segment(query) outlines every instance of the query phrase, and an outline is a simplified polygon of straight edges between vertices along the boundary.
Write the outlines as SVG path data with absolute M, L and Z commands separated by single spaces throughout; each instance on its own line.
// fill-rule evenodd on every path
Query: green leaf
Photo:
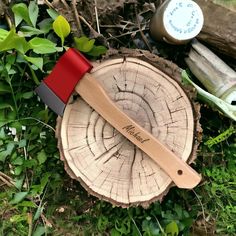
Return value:
M 91 51 L 87 53 L 88 55 L 92 56 L 97 57 L 101 55 L 106 53 L 107 52 L 107 48 L 103 46 L 94 46 Z
M 6 150 L 0 151 L 0 160 L 1 162 L 5 162 L 6 157 L 12 154 L 13 150 L 15 146 L 15 144 L 11 142 L 9 143 L 6 145 L 5 144 Z
M 22 94 L 22 98 L 27 99 L 29 99 L 33 97 L 34 93 L 33 91 L 28 91 L 30 92 L 26 92 Z M 41 59 L 43 58 L 38 58 Z
M 116 220 L 115 223 L 115 229 L 122 234 L 127 235 L 129 234 L 127 233 L 130 233 L 131 226 L 131 222 L 130 218 L 127 217 L 125 218 L 121 221 Z
M 36 37 L 32 39 L 29 42 L 31 49 L 33 49 L 34 52 L 38 54 L 45 54 L 57 52 L 56 44 L 51 41 L 47 39 Z
M 66 37 L 70 34 L 70 26 L 68 22 L 63 16 L 59 15 L 55 20 L 53 23 L 53 27 L 54 31 L 61 39 L 62 46 L 63 44 L 64 46 L 64 41 Z
M 21 32 L 24 36 L 25 37 L 30 37 L 34 35 L 38 35 L 46 33 L 44 31 L 30 26 L 22 26 L 21 28 Z
M 32 25 L 29 14 L 27 7 L 27 5 L 23 3 L 17 3 L 19 4 L 15 4 L 12 8 L 12 10 L 14 14 L 15 22 L 15 26 L 18 26 L 21 22 L 23 19 L 28 25 Z
M 10 217 L 10 221 L 9 222 L 13 223 L 13 222 L 17 224 L 18 223 L 22 222 L 26 222 L 27 220 L 27 215 L 25 211 L 23 214 L 23 212 L 20 214 L 14 214 L 12 215 L 14 216 Z
M 47 228 L 46 228 L 43 226 L 38 225 L 32 236 L 42 236 L 43 235 L 47 232 Z
M 0 110 L 3 109 L 8 109 L 6 108 L 13 110 L 14 109 L 12 105 L 7 103 L 0 103 Z
M 56 11 L 50 8 L 51 9 L 47 9 L 47 12 L 52 19 L 55 20 L 59 15 Z
M 5 30 L 0 28 L 0 42 L 4 40 L 7 36 L 9 33 L 9 31 Z
M 120 236 L 122 234 L 120 233 L 119 233 L 114 227 L 111 231 L 111 236 Z
M 43 213 L 44 207 L 40 206 L 37 208 L 37 210 L 33 218 L 34 221 L 38 219 L 41 215 L 42 211 Z
M 14 121 L 16 122 L 12 122 L 9 126 L 12 128 L 15 128 L 17 133 L 18 133 L 22 131 L 22 124 L 18 121 Z
M 47 159 L 47 156 L 44 150 L 42 150 L 42 151 L 38 153 L 37 158 L 39 162 L 39 164 L 43 164 Z
M 98 221 L 97 226 L 99 231 L 104 232 L 105 231 L 107 227 L 109 222 L 107 217 L 103 216 L 100 216 L 98 219 Z
M 21 37 L 17 34 L 16 34 L 14 29 L 12 29 L 8 34 L 6 38 L 2 41 L 0 43 L 0 51 L 5 51 L 13 49 L 15 49 L 24 54 L 29 50 L 29 45 L 26 41 L 25 38 Z
M 21 190 L 22 187 L 24 182 L 25 176 L 23 175 L 19 177 L 18 176 L 15 180 L 14 178 L 14 183 L 15 187 L 19 190 Z
M 83 36 L 79 38 L 75 37 L 74 39 L 75 43 L 75 46 L 79 51 L 87 53 L 87 52 L 91 51 L 94 46 L 95 41 L 94 39 L 88 40 L 90 39 L 85 36 Z
M 1 119 L 1 111 L 0 113 L 0 127 L 2 127 L 9 123 L 9 120 L 5 119 Z M 1 160 L 1 153 L 0 155 L 0 162 Z
M 16 113 L 15 108 L 12 112 L 12 110 L 10 110 L 7 112 L 4 110 L 0 110 L 0 127 L 5 126 L 3 125 L 8 124 L 10 123 L 14 120 L 16 119 Z M 0 152 L 0 160 L 1 162 L 1 158 L 4 154 Z
M 178 226 L 176 222 L 174 221 L 170 222 L 166 227 L 165 232 L 168 236 L 178 236 L 179 232 Z
M 43 176 L 41 180 L 41 183 L 40 183 L 42 190 L 42 192 L 48 182 L 50 177 L 51 177 L 51 173 L 46 172 Z
M 9 202 L 12 204 L 16 204 L 22 201 L 28 194 L 28 192 L 17 192 L 19 193 L 15 193 L 14 198 Z
M 52 25 L 53 21 L 51 18 L 48 18 L 43 20 L 39 23 L 38 24 L 38 25 L 40 29 L 41 32 L 42 30 L 45 34 L 47 33 L 52 29 Z
M 23 158 L 19 156 L 19 157 L 15 159 L 15 160 L 11 162 L 13 165 L 22 165 L 24 163 L 24 159 Z
M 23 139 L 19 141 L 18 144 L 18 148 L 26 147 L 27 141 L 26 139 Z
M 6 140 L 7 139 L 7 135 L 4 129 L 5 128 L 0 128 L 0 140 Z
M 16 55 L 13 53 L 10 54 L 6 56 L 7 62 L 7 64 L 11 65 L 15 64 L 16 59 Z
M 27 207 L 36 208 L 37 206 L 34 202 L 28 201 L 24 201 L 17 204 L 19 205 L 17 206 L 22 207 Z
M 235 121 L 236 121 L 236 106 L 232 105 L 231 105 L 227 103 L 221 99 L 207 92 L 200 87 L 192 81 L 191 80 L 188 75 L 186 71 L 183 71 L 182 74 L 182 78 L 184 78 L 184 80 L 190 83 L 196 89 L 201 100 L 202 100 L 209 104 L 212 108 L 216 108 L 220 111 L 221 111 L 227 116 Z
M 34 27 L 36 27 L 36 24 L 38 16 L 39 10 L 38 5 L 34 2 L 36 1 L 30 1 L 29 7 L 28 10 L 29 17 L 31 22 Z
M 2 81 L 0 81 L 0 96 L 2 94 L 11 93 L 11 90 L 9 85 Z
M 180 205 L 176 204 L 174 205 L 174 209 L 177 214 L 178 218 L 183 218 L 183 213 L 184 213 L 183 209 Z
M 43 64 L 43 58 L 39 57 L 32 57 L 24 56 L 24 59 L 29 62 L 31 63 L 41 70 L 42 70 Z
M 14 173 L 17 177 L 18 176 L 22 173 L 23 169 L 23 167 L 21 166 L 17 166 L 14 171 Z
M 34 159 L 28 159 L 30 160 L 25 160 L 24 165 L 24 167 L 31 168 L 35 168 L 33 167 L 37 166 L 37 161 Z

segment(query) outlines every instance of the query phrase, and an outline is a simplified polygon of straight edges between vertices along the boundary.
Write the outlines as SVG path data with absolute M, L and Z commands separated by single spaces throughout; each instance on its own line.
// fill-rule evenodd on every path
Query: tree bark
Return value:
M 219 52 L 235 58 L 236 56 L 236 13 L 234 10 L 215 3 L 211 0 L 195 0 L 196 3 L 198 3 L 202 10 L 204 15 L 204 25 L 202 30 L 198 36 L 198 39 L 207 43 L 212 46 L 215 50 Z

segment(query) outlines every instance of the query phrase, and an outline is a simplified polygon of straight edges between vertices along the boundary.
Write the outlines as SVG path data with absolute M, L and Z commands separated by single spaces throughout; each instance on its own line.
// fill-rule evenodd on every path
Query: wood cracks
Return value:
M 153 201 L 157 199 L 161 200 L 173 183 L 167 174 L 149 157 L 117 131 L 86 103 L 79 96 L 67 105 L 63 118 L 58 124 L 58 129 L 59 147 L 66 169 L 70 176 L 80 181 L 83 186 L 92 194 L 121 206 L 138 205 L 148 206 Z M 92 72 L 93 77 L 101 83 L 108 94 L 116 104 L 120 108 L 140 125 L 152 134 L 177 155 L 185 161 L 192 155 L 194 136 L 194 121 L 192 105 L 185 93 L 178 83 L 156 68 L 141 60 L 128 57 L 108 60 L 95 67 Z M 145 137 L 140 137 L 132 127 L 124 127 L 125 130 L 136 137 L 141 142 L 146 142 Z

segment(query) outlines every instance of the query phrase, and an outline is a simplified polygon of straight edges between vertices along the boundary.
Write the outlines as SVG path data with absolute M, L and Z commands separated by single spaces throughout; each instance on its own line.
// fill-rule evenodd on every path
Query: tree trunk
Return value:
M 147 207 L 151 202 L 157 199 L 161 200 L 173 184 L 168 175 L 144 153 L 118 132 L 85 102 L 79 97 L 75 97 L 67 106 L 62 120 L 58 122 L 58 129 L 59 148 L 61 153 L 61 157 L 65 164 L 65 167 L 70 176 L 78 180 L 87 189 L 89 193 L 111 202 L 111 203 L 125 207 L 140 204 Z M 117 59 L 110 59 L 103 62 L 94 68 L 92 72 L 93 76 L 101 83 L 108 94 L 117 105 L 121 109 L 139 124 L 150 132 L 186 162 L 195 157 L 196 146 L 195 139 L 196 123 L 194 116 L 195 112 L 189 99 L 184 91 L 175 80 L 171 79 L 170 77 L 148 63 L 140 59 L 129 57 L 121 57 Z

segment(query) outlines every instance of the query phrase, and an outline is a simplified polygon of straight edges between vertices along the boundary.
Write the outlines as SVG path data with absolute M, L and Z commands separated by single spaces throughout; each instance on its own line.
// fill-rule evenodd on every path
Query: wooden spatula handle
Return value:
M 159 165 L 170 177 L 179 188 L 185 188 L 189 189 L 194 187 L 201 181 L 201 176 L 195 171 L 186 163 L 166 147 L 159 141 L 148 132 L 139 125 L 116 106 L 113 101 L 109 98 L 97 80 L 90 75 L 91 74 L 86 73 L 80 82 L 76 86 L 75 91 L 79 93 L 82 98 L 92 107 L 106 120 L 115 128 L 128 139 L 143 151 Z

